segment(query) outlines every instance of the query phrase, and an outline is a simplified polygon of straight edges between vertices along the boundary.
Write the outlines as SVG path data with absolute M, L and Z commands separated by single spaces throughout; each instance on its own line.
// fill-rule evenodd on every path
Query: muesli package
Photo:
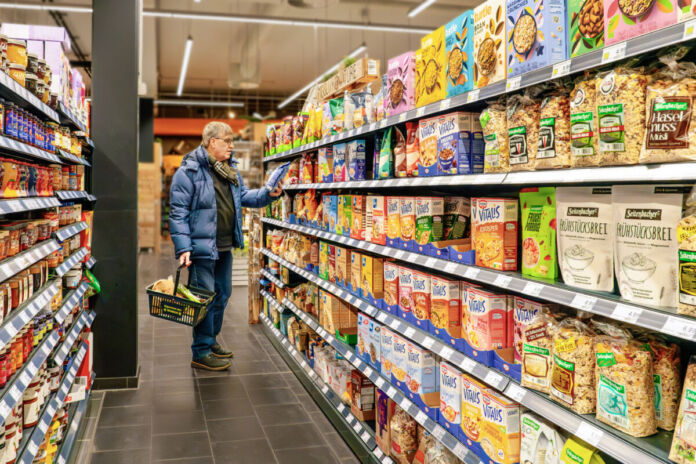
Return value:
M 645 1 L 615 0 L 604 0 L 604 23 L 606 45 L 611 45 L 656 30 L 669 26 L 677 22 L 677 11 L 683 3 L 667 0 Z
M 596 166 L 602 164 L 602 158 L 599 153 L 599 130 L 596 107 L 596 81 L 594 77 L 586 75 L 577 80 L 570 95 L 570 121 L 571 143 L 570 149 L 571 159 L 571 167 Z
M 696 189 L 692 188 L 691 192 L 687 198 L 685 211 L 682 218 L 678 223 L 677 228 L 679 271 L 679 298 L 678 313 L 692 316 L 696 316 L 696 200 Z
M 570 126 L 570 109 L 569 90 L 563 86 L 559 86 L 543 96 L 540 107 L 539 132 L 539 138 L 535 164 L 535 170 L 545 169 L 564 168 L 570 167 L 570 143 L 571 139 Z
M 670 431 L 674 430 L 677 417 L 679 397 L 682 385 L 681 374 L 682 369 L 680 348 L 677 344 L 668 341 L 660 334 L 644 331 L 636 337 L 652 353 L 652 366 L 654 389 L 654 402 L 657 427 L 661 429 Z
M 507 98 L 507 123 L 510 170 L 515 171 L 534 170 L 539 140 L 539 126 L 540 100 L 534 97 L 530 91 L 522 95 L 514 95 Z
M 400 128 L 396 127 L 395 126 L 394 131 L 393 158 L 394 160 L 394 177 L 407 177 L 407 147 L 406 140 Z
M 595 333 L 585 323 L 575 318 L 567 318 L 557 324 L 550 325 L 553 336 L 553 358 L 550 391 L 551 398 L 580 414 L 590 414 L 595 412 L 596 403 L 595 386 L 595 369 L 594 346 Z
M 567 6 L 568 8 L 567 14 L 568 28 L 567 26 L 569 56 L 573 57 L 581 55 L 594 50 L 602 48 L 604 44 L 603 0 L 568 0 Z
M 523 188 L 520 193 L 522 240 L 522 275 L 555 279 L 558 273 L 556 246 L 556 210 L 555 187 L 539 187 L 537 188 Z
M 523 325 L 516 322 L 515 328 L 516 334 L 519 326 L 521 333 L 521 385 L 545 393 L 550 393 L 554 360 L 553 355 L 554 347 L 550 324 L 554 323 L 554 319 L 547 313 L 543 312 L 537 316 L 532 318 L 530 322 Z M 517 318 L 517 303 L 518 297 L 515 297 L 515 314 Z
M 485 146 L 484 153 L 484 173 L 508 172 L 510 168 L 506 110 L 505 98 L 502 98 L 490 104 L 480 115 L 480 123 L 483 133 Z
M 557 306 L 549 303 L 541 303 L 518 296 L 512 296 L 513 309 L 514 331 L 513 341 L 514 345 L 514 358 L 517 363 L 523 359 L 524 335 L 528 327 L 536 326 L 544 314 L 549 314 L 553 308 L 555 311 Z
M 411 464 L 414 456 L 418 448 L 417 437 L 417 433 L 418 423 L 407 413 L 397 405 L 396 410 L 392 418 L 390 426 L 391 432 L 391 457 L 399 464 Z
M 634 164 L 638 162 L 645 132 L 645 118 L 646 88 L 649 78 L 641 67 L 617 67 L 610 71 L 598 75 L 596 83 L 596 99 L 599 139 L 599 152 L 602 158 L 601 165 L 617 165 Z
M 481 88 L 506 78 L 506 0 L 487 0 L 474 8 L 474 58 L 475 62 L 474 73 L 474 88 Z
M 419 140 L 418 122 L 412 121 L 406 123 L 406 177 L 414 177 L 418 176 L 418 166 L 420 161 Z
M 676 423 L 669 455 L 669 459 L 679 464 L 693 464 L 696 459 L 696 356 L 692 355 L 689 361 L 684 381 L 684 387 L 682 392 L 678 415 Z

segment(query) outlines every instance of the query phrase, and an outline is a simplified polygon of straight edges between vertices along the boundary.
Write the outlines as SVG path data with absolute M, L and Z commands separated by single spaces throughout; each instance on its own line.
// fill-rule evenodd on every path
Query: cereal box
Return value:
M 365 240 L 366 220 L 366 197 L 363 195 L 354 195 L 351 197 L 352 203 L 352 208 L 351 215 L 352 225 L 350 229 L 350 237 L 359 240 Z
M 604 24 L 606 45 L 611 45 L 676 23 L 678 7 L 674 1 L 668 0 L 660 0 L 640 2 L 626 2 L 618 0 L 604 0 Z
M 450 432 L 455 437 L 461 440 L 462 402 L 462 372 L 444 361 L 440 363 L 440 409 L 438 422 Z
M 366 166 L 365 162 L 366 158 L 366 147 L 364 139 L 358 139 L 347 142 L 347 146 L 348 172 L 348 180 L 353 181 L 366 179 Z
M 464 197 L 454 197 L 446 196 L 444 200 L 443 240 L 454 240 L 469 237 L 470 233 L 470 223 L 471 207 L 469 199 Z
M 362 255 L 362 297 L 369 300 L 374 305 L 379 306 L 379 302 L 383 297 L 383 270 L 384 258 L 380 258 L 367 255 Z
M 390 379 L 391 373 L 393 344 L 394 333 L 390 329 L 385 326 L 382 326 L 380 335 L 381 339 L 380 354 L 381 374 Z
M 381 331 L 382 327 L 381 324 L 373 319 L 370 319 L 368 326 L 369 340 L 369 344 L 367 348 L 368 359 L 365 361 L 378 371 L 381 371 Z
M 408 364 L 408 354 L 407 341 L 398 334 L 393 332 L 392 343 L 392 358 L 391 375 L 392 383 L 405 392 L 408 390 L 406 383 Z
M 401 235 L 400 226 L 400 201 L 399 197 L 389 196 L 386 200 L 387 221 L 386 240 L 386 245 L 393 247 L 398 247 L 400 242 Z
M 481 432 L 481 448 L 487 457 L 497 464 L 513 464 L 519 462 L 520 452 L 520 408 L 518 403 L 512 402 L 492 389 L 486 389 L 482 396 L 482 406 L 483 424 Z
M 385 201 L 386 197 L 370 195 L 367 198 L 367 216 L 366 223 L 370 224 L 369 231 L 369 241 L 376 244 L 382 245 L 386 245 L 386 208 Z M 366 232 L 366 240 L 368 240 L 368 235 Z
M 329 244 L 325 242 L 321 241 L 319 244 L 319 269 L 318 273 L 319 277 L 325 280 L 328 280 L 329 274 L 328 275 L 329 248 Z
M 483 424 L 482 401 L 483 392 L 486 388 L 486 386 L 467 374 L 461 374 L 461 425 L 459 437 L 464 443 L 465 439 L 467 446 L 477 454 L 481 455 L 481 449 L 480 444 Z
M 515 199 L 495 198 L 472 198 L 472 243 L 475 250 L 475 265 L 505 271 L 517 271 L 518 203 Z
M 542 314 L 551 312 L 557 306 L 549 303 L 542 303 L 526 299 L 518 296 L 513 296 L 513 303 L 514 333 L 513 343 L 514 349 L 514 358 L 516 362 L 521 362 L 523 357 L 523 335 L 527 328 L 539 322 Z
M 326 182 L 333 182 L 333 151 L 332 147 L 323 147 L 318 149 L 318 153 L 317 164 L 319 175 L 319 182 L 325 183 Z
M 416 344 L 409 341 L 407 343 L 407 363 L 406 392 L 410 400 L 414 402 L 422 411 L 435 420 L 437 420 L 437 412 L 440 406 L 439 393 L 439 368 L 438 363 L 431 352 L 427 349 L 422 348 Z
M 454 96 L 473 89 L 473 62 L 468 59 L 473 56 L 473 10 L 467 11 L 445 25 L 446 62 L 447 94 L 448 97 Z
M 474 349 L 486 351 L 507 347 L 507 327 L 508 309 L 507 296 L 503 294 L 498 294 L 484 290 L 480 288 L 469 287 L 468 291 L 467 314 L 467 324 L 466 331 L 468 344 Z
M 463 351 L 464 347 L 461 330 L 461 312 L 460 289 L 459 282 L 439 277 L 433 276 L 431 280 L 431 295 L 430 332 L 446 343 L 450 346 Z
M 445 28 L 442 26 L 421 39 L 421 48 L 415 53 L 416 79 L 415 104 L 418 107 L 441 100 L 445 98 L 447 87 L 445 72 L 446 72 L 445 56 L 446 52 L 445 39 Z
M 387 311 L 394 315 L 398 315 L 398 307 L 399 287 L 398 283 L 399 279 L 399 267 L 394 261 L 384 261 L 384 292 L 382 309 Z
M 692 19 L 696 16 L 696 3 L 688 2 L 682 1 L 684 2 L 679 2 L 678 15 L 678 22 L 686 21 Z
M 507 18 L 505 0 L 488 0 L 474 8 L 474 88 L 481 88 L 506 78 L 506 31 L 505 24 Z
M 400 224 L 401 244 L 403 248 L 412 249 L 415 242 L 415 233 L 416 225 L 415 221 L 416 217 L 416 201 L 415 197 L 400 197 Z
M 337 207 L 338 209 L 337 196 L 335 195 L 326 195 L 324 198 L 327 200 L 324 204 L 324 212 L 327 218 L 328 218 L 328 222 L 326 230 L 332 233 L 336 233 L 336 226 L 338 219 L 338 214 Z
M 484 159 L 484 173 L 485 171 L 485 145 L 486 145 L 480 119 L 476 114 L 472 118 L 471 145 L 472 160 L 478 160 L 479 158 Z M 460 174 L 461 172 L 461 166 L 460 168 Z M 477 169 L 477 166 L 474 167 Z
M 434 118 L 422 119 L 419 122 L 418 132 L 420 159 L 418 169 L 418 177 L 424 177 L 434 176 L 438 175 L 437 159 L 438 143 L 438 131 L 439 117 L 432 117 Z
M 396 115 L 414 108 L 415 104 L 415 52 L 411 51 L 390 59 L 389 58 L 387 75 L 388 77 L 388 86 L 387 90 L 388 94 L 385 98 L 388 110 L 390 116 Z
M 337 212 L 336 235 L 343 235 L 344 213 L 344 195 L 337 195 Z
M 350 280 L 350 258 L 351 250 L 339 246 L 335 246 L 336 279 L 335 283 L 341 288 L 348 289 L 348 283 Z
M 333 145 L 333 182 L 341 182 L 346 181 L 346 173 L 347 169 L 346 165 L 347 155 L 347 148 L 345 143 L 340 144 Z
M 358 315 L 358 332 L 357 330 L 358 340 L 355 348 L 356 352 L 356 355 L 366 363 L 370 362 L 369 358 L 370 336 L 369 328 L 372 320 L 370 317 L 360 312 Z
M 417 197 L 416 202 L 416 227 L 415 238 L 416 244 L 421 245 L 442 240 L 443 232 L 444 201 L 442 197 Z
M 483 172 L 483 158 L 480 158 L 476 163 L 471 158 L 471 125 L 472 113 L 457 112 L 441 116 L 438 121 L 437 130 L 438 134 L 437 143 L 438 173 L 440 175 L 470 174 L 474 172 L 473 167 L 475 163 L 481 168 L 478 172 Z M 461 164 L 463 169 L 459 173 Z
M 567 58 L 566 31 L 566 13 L 564 0 L 507 0 L 506 10 L 507 24 L 507 78 L 547 66 Z
M 603 0 L 568 0 L 567 5 L 567 45 L 570 57 L 578 56 L 597 49 L 601 49 L 604 45 L 604 18 Z
M 336 259 L 335 250 L 335 245 L 328 245 L 328 280 L 333 283 L 335 283 L 336 275 L 336 270 L 335 257 Z
M 354 250 L 351 250 L 350 259 L 351 264 L 350 271 L 350 280 L 348 283 L 348 290 L 352 293 L 357 296 L 362 297 L 362 255 L 358 252 Z
M 352 223 L 352 195 L 342 195 L 343 201 L 343 214 L 342 235 L 349 237 Z
M 407 321 L 425 331 L 430 331 L 431 291 L 431 276 L 427 274 L 416 270 L 412 271 L 413 291 L 413 299 L 414 305 L 411 313 L 407 314 Z
M 396 403 L 380 389 L 376 389 L 376 410 L 375 439 L 381 451 L 387 455 L 389 455 L 391 447 L 391 439 L 390 435 L 391 425 L 391 419 L 396 409 Z
M 357 369 L 352 369 L 350 377 L 351 381 L 351 385 L 349 390 L 351 399 L 351 411 L 359 421 L 369 421 L 375 419 L 375 387 L 371 380 L 366 377 Z
M 413 272 L 410 268 L 399 266 L 399 285 L 398 289 L 399 293 L 398 308 L 398 316 L 407 321 L 412 320 L 411 313 L 414 307 L 413 296 Z

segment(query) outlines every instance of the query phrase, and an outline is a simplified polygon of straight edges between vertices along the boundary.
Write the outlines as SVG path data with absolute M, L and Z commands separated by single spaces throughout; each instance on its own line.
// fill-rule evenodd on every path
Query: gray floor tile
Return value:
M 335 432 L 335 428 L 323 412 L 319 411 L 318 412 L 308 413 L 313 423 L 324 433 L 330 433 Z
M 333 432 L 324 435 L 324 437 L 327 442 L 335 455 L 340 459 L 350 457 L 354 457 L 354 454 L 350 448 L 343 439 L 337 432 Z
M 310 448 L 288 449 L 278 453 L 278 458 L 279 464 L 336 464 L 339 462 L 328 447 L 314 447 Z
M 152 461 L 156 464 L 215 464 L 212 456 L 207 457 L 191 458 L 168 460 L 162 460 Z M 218 462 L 217 464 L 223 464 L 225 463 Z
M 247 401 L 248 399 L 246 391 L 239 377 L 218 377 L 224 381 L 216 383 L 208 384 L 200 384 L 199 389 L 202 400 L 212 400 L 224 398 L 240 398 L 241 401 Z
M 107 391 L 103 404 L 104 407 L 129 406 L 148 404 L 152 402 L 152 394 L 153 392 L 151 383 L 147 382 L 143 382 L 139 389 L 135 390 Z
M 275 464 L 277 461 L 273 452 L 265 439 L 256 439 L 254 440 L 213 443 L 213 454 L 216 464 L 223 463 L 246 464 Z
M 90 464 L 150 464 L 150 449 L 142 449 L 140 450 L 116 451 L 92 453 Z
M 211 456 L 211 450 L 207 432 L 195 432 L 193 433 L 188 433 L 165 435 L 157 435 L 153 436 L 152 455 L 153 460 L 162 459 L 177 459 Z
M 300 404 L 297 403 L 293 404 L 283 404 L 281 408 L 276 405 L 254 405 L 254 408 L 259 419 L 262 425 L 284 425 L 311 422 L 311 418 Z
M 307 423 L 308 424 L 294 425 L 264 426 L 264 429 L 273 449 L 276 450 L 281 450 L 293 448 L 303 448 L 313 446 L 322 445 L 326 444 L 321 439 L 321 433 L 313 424 Z
M 240 375 L 240 380 L 248 390 L 264 388 L 281 388 L 286 386 L 286 383 L 283 377 L 276 374 L 252 374 L 248 375 Z
M 250 402 L 241 402 L 236 399 L 232 398 L 230 399 L 204 401 L 203 404 L 204 412 L 206 420 L 212 420 L 238 417 L 253 416 L 254 414 L 254 410 Z
M 145 408 L 142 406 L 121 406 L 119 407 L 110 407 L 102 409 L 98 425 L 98 428 L 114 426 L 144 425 L 149 424 L 149 409 Z
M 239 375 L 271 373 L 275 373 L 279 372 L 278 368 L 271 363 L 264 364 L 260 364 L 254 361 L 233 361 L 233 365 L 236 371 Z
M 258 420 L 254 415 L 248 417 L 244 417 L 216 420 L 211 420 L 207 422 L 208 430 L 211 442 L 221 442 L 227 441 L 250 440 L 263 436 L 263 430 Z
M 192 410 L 190 411 L 183 411 L 168 413 L 154 413 L 152 417 L 152 434 L 167 434 L 191 432 L 206 431 L 206 425 L 204 416 L 202 410 Z
M 144 425 L 112 427 L 102 427 L 97 430 L 94 441 L 95 451 L 103 451 L 126 450 L 150 448 L 150 425 Z
M 252 404 L 257 405 L 275 404 L 276 405 L 292 403 L 297 403 L 298 401 L 291 389 L 287 388 L 273 388 L 269 389 L 252 389 L 248 391 Z
M 185 412 L 193 410 L 197 410 L 202 408 L 199 392 L 194 390 L 195 391 L 161 394 L 155 395 L 154 400 L 154 412 L 159 413 Z

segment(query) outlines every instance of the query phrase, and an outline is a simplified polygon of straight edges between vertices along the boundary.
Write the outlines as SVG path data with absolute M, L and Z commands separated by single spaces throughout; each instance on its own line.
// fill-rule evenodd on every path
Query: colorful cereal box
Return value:
M 417 197 L 416 202 L 416 225 L 415 240 L 417 245 L 423 245 L 442 240 L 443 234 L 444 199 L 441 197 Z
M 472 245 L 476 252 L 475 265 L 505 271 L 512 271 L 517 270 L 518 203 L 515 199 L 495 198 L 472 198 Z
M 394 333 L 384 325 L 381 329 L 381 343 L 380 352 L 381 374 L 390 379 L 391 374 L 393 343 L 393 339 Z
M 506 31 L 505 27 L 506 19 L 506 9 L 505 0 L 488 0 L 474 8 L 474 88 L 481 88 L 506 78 Z
M 412 320 L 412 313 L 414 305 L 413 296 L 413 272 L 410 268 L 399 266 L 399 285 L 398 289 L 399 293 L 398 300 L 398 316 L 407 321 Z
M 434 118 L 422 119 L 419 122 L 419 145 L 420 159 L 418 169 L 418 176 L 422 177 L 437 176 L 438 172 L 437 162 L 438 158 L 437 154 L 438 148 L 438 131 L 439 117 L 432 117 Z
M 404 248 L 411 249 L 415 243 L 416 217 L 416 201 L 415 197 L 400 197 L 400 223 L 401 243 Z
M 445 39 L 445 28 L 442 26 L 421 39 L 421 48 L 417 50 L 415 55 L 416 75 L 416 80 L 415 103 L 417 107 L 441 100 L 446 96 L 446 69 L 445 56 L 446 52 Z
M 482 396 L 482 412 L 484 423 L 481 432 L 481 448 L 487 457 L 498 464 L 513 464 L 519 462 L 520 452 L 520 409 L 519 404 L 512 402 L 492 389 L 486 389 Z
M 319 174 L 319 182 L 325 183 L 326 182 L 333 182 L 333 151 L 332 147 L 323 147 L 318 149 L 317 165 Z
M 351 250 L 339 246 L 335 246 L 336 277 L 336 283 L 340 288 L 348 289 L 348 283 L 350 280 L 350 258 Z
M 365 362 L 369 364 L 369 356 L 370 336 L 369 327 L 372 320 L 370 317 L 360 312 L 358 315 L 358 329 L 357 333 L 358 337 L 358 341 L 355 348 L 357 356 Z
M 365 240 L 366 218 L 366 197 L 363 195 L 353 195 L 351 199 L 352 201 L 352 208 L 351 215 L 352 225 L 350 229 L 350 237 L 359 240 Z
M 696 3 L 690 2 L 680 2 L 678 12 L 678 22 L 686 21 L 692 19 L 696 16 Z
M 400 223 L 400 201 L 399 197 L 390 196 L 386 198 L 387 218 L 387 222 L 386 241 L 388 246 L 397 247 L 399 246 L 401 236 Z
M 366 179 L 366 166 L 365 162 L 366 158 L 366 147 L 364 139 L 358 139 L 347 142 L 348 176 L 348 180 L 353 181 Z
M 549 312 L 557 307 L 549 303 L 542 303 L 530 300 L 517 296 L 513 296 L 513 305 L 514 335 L 513 339 L 514 353 L 514 358 L 516 362 L 521 362 L 523 357 L 523 334 L 528 327 L 539 322 L 541 315 Z
M 450 346 L 463 351 L 464 347 L 461 329 L 461 312 L 460 289 L 459 282 L 439 277 L 433 276 L 431 280 L 431 293 L 430 332 L 446 343 Z
M 328 272 L 329 250 L 329 244 L 323 241 L 319 243 L 319 269 L 318 273 L 319 277 L 327 281 L 329 276 Z
M 367 353 L 368 357 L 367 362 L 378 371 L 381 371 L 381 331 L 382 327 L 381 324 L 373 319 L 371 319 L 368 324 L 369 340 L 369 344 L 367 348 Z
M 565 0 L 507 0 L 507 22 L 506 26 L 507 34 L 507 78 L 511 77 L 543 67 L 547 66 L 567 58 Z
M 481 449 L 480 444 L 483 424 L 482 401 L 483 392 L 486 388 L 486 386 L 467 374 L 462 374 L 461 381 L 461 427 L 459 436 L 462 441 L 466 441 L 467 446 L 479 455 Z
M 507 347 L 508 306 L 506 295 L 493 293 L 479 288 L 469 287 L 468 291 L 467 314 L 467 325 L 466 330 L 468 343 L 473 349 L 486 351 Z
M 413 299 L 414 305 L 411 313 L 407 314 L 407 321 L 425 331 L 430 331 L 431 291 L 431 276 L 427 274 L 416 270 L 412 271 L 413 291 Z
M 443 236 L 444 240 L 454 240 L 469 237 L 470 233 L 470 225 L 471 205 L 469 199 L 464 197 L 452 197 L 448 196 L 444 198 L 444 205 Z
M 406 384 L 408 397 L 425 413 L 435 420 L 437 420 L 437 412 L 440 406 L 439 393 L 439 368 L 438 363 L 431 352 L 427 349 L 422 348 L 416 344 L 409 341 L 407 344 L 407 358 L 408 356 Z
M 473 10 L 467 11 L 445 25 L 446 61 L 447 93 L 448 97 L 454 96 L 473 89 L 473 60 L 468 59 L 473 56 L 473 34 L 474 30 L 473 21 Z
M 337 217 L 336 230 L 336 234 L 343 235 L 343 225 L 345 221 L 344 216 L 344 195 L 337 195 Z
M 352 249 L 350 257 L 351 263 L 350 280 L 348 283 L 349 287 L 348 288 L 350 292 L 359 297 L 362 297 L 362 255 L 358 252 Z
M 347 147 L 345 143 L 340 144 L 333 145 L 333 182 L 341 182 L 346 181 L 347 162 Z
M 415 52 L 411 51 L 390 59 L 389 58 L 387 75 L 388 77 L 388 91 L 385 100 L 390 116 L 396 115 L 414 108 L 415 104 Z
M 603 0 L 568 0 L 567 5 L 567 46 L 570 57 L 578 56 L 597 49 L 601 49 L 604 45 L 604 13 Z
M 384 261 L 384 292 L 382 309 L 383 309 L 395 315 L 398 315 L 399 282 L 399 266 L 392 261 Z
M 396 409 L 396 403 L 380 389 L 376 389 L 376 406 L 377 412 L 376 416 L 375 439 L 383 453 L 389 455 L 391 447 L 391 438 L 390 429 L 391 419 Z
M 668 0 L 658 0 L 647 2 L 625 2 L 629 10 L 623 11 L 619 4 L 619 0 L 603 0 L 604 11 L 605 39 L 606 45 L 611 45 L 676 23 L 678 7 L 674 1 Z
M 451 365 L 443 361 L 440 364 L 440 407 L 438 422 L 450 432 L 455 437 L 461 439 L 461 426 L 462 416 L 461 412 L 462 400 L 461 396 L 462 390 L 462 373 Z
M 363 277 L 362 292 L 363 298 L 369 299 L 372 304 L 378 306 L 380 301 L 383 297 L 383 272 L 384 258 L 380 258 L 367 255 L 362 255 L 362 279 Z
M 342 195 L 343 201 L 343 214 L 342 235 L 349 237 L 352 223 L 352 195 Z
M 382 196 L 368 195 L 367 200 L 367 214 L 366 223 L 370 225 L 369 229 L 369 239 L 367 231 L 365 239 L 380 245 L 386 245 L 386 204 L 385 206 L 386 197 Z
M 408 366 L 408 354 L 407 341 L 398 334 L 393 332 L 392 343 L 392 358 L 391 375 L 392 383 L 405 392 L 408 388 L 406 385 L 407 372 Z
M 335 251 L 335 245 L 328 245 L 328 280 L 333 283 L 335 283 L 336 273 L 335 256 L 336 258 Z
M 328 218 L 327 230 L 332 233 L 336 233 L 336 227 L 338 220 L 338 203 L 336 195 L 328 195 L 323 197 L 329 201 L 324 203 L 325 213 Z
M 465 168 L 463 174 L 469 174 L 475 172 L 469 169 L 474 164 L 471 158 L 471 125 L 472 113 L 456 112 L 439 117 L 437 128 L 438 135 L 437 142 L 438 175 L 454 175 L 458 173 L 460 164 Z M 480 158 L 479 163 L 482 169 L 484 159 Z

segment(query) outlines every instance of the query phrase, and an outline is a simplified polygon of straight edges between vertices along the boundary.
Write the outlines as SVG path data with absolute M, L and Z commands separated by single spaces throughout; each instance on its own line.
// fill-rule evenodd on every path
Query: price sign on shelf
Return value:
M 404 112 L 399 115 L 398 121 L 400 122 L 404 122 L 406 120 L 407 114 L 408 113 Z
M 619 303 L 616 306 L 612 313 L 612 318 L 629 323 L 635 323 L 638 319 L 642 313 L 642 309 Z
M 500 287 L 504 288 L 508 287 L 512 279 L 511 277 L 503 274 L 499 274 L 495 279 L 493 284 Z
M 603 431 L 592 425 L 584 421 L 580 423 L 575 435 L 589 443 L 594 446 L 597 446 L 603 436 Z
M 503 376 L 492 370 L 489 370 L 485 377 L 485 382 L 491 385 L 496 386 L 500 384 L 504 379 Z
M 604 47 L 601 61 L 601 65 L 622 59 L 626 56 L 626 42 L 622 42 L 605 48 Z
M 449 262 L 445 265 L 444 270 L 444 272 L 448 273 L 452 273 L 456 271 L 457 265 L 457 264 L 453 262 Z
M 478 277 L 480 270 L 476 268 L 472 267 L 470 267 L 465 270 L 464 275 L 467 278 L 471 279 L 475 279 Z
M 696 37 L 696 20 L 692 20 L 684 23 L 683 38 L 683 40 L 687 40 L 692 39 Z
M 447 359 L 448 358 L 454 354 L 454 351 L 450 348 L 446 346 L 444 346 L 439 352 L 442 357 Z
M 685 319 L 672 316 L 668 316 L 667 320 L 663 327 L 663 332 L 682 338 L 693 340 L 696 338 L 696 323 L 689 321 Z
M 443 427 L 439 426 L 437 426 L 433 429 L 432 433 L 438 440 L 442 440 L 446 433 L 446 431 Z
M 422 425 L 427 419 L 427 415 L 421 411 L 420 411 L 416 414 L 415 419 L 416 421 Z
M 427 267 L 431 268 L 437 263 L 436 258 L 430 257 L 425 262 L 425 267 Z
M 432 348 L 434 344 L 434 340 L 432 338 L 428 337 L 426 339 L 425 337 L 422 343 L 422 344 L 425 348 L 430 349 Z
M 521 84 L 521 76 L 517 76 L 506 80 L 506 91 L 510 92 L 519 89 Z
M 386 382 L 382 377 L 378 377 L 376 381 L 375 382 L 380 389 L 382 389 L 386 383 Z
M 417 117 L 422 117 L 425 113 L 426 108 L 425 107 L 421 107 L 417 109 L 416 113 Z
M 478 89 L 470 91 L 467 95 L 467 103 L 471 103 L 479 100 L 479 89 Z
M 405 335 L 410 338 L 411 337 L 416 333 L 415 329 L 411 327 L 409 327 L 404 331 L 404 335 Z
M 541 284 L 534 282 L 527 282 L 524 288 L 522 293 L 528 296 L 539 296 L 544 286 Z
M 570 73 L 571 61 L 570 59 L 554 64 L 552 72 L 552 78 L 556 78 L 564 76 Z
M 397 391 L 396 390 L 393 386 L 389 386 L 386 393 L 387 393 L 388 396 L 392 398 L 396 395 Z
M 450 108 L 451 104 L 451 100 L 449 99 L 445 99 L 440 102 L 440 111 L 446 110 Z
M 521 402 L 526 393 L 526 390 L 513 383 L 510 383 L 505 392 L 505 395 L 517 402 Z

